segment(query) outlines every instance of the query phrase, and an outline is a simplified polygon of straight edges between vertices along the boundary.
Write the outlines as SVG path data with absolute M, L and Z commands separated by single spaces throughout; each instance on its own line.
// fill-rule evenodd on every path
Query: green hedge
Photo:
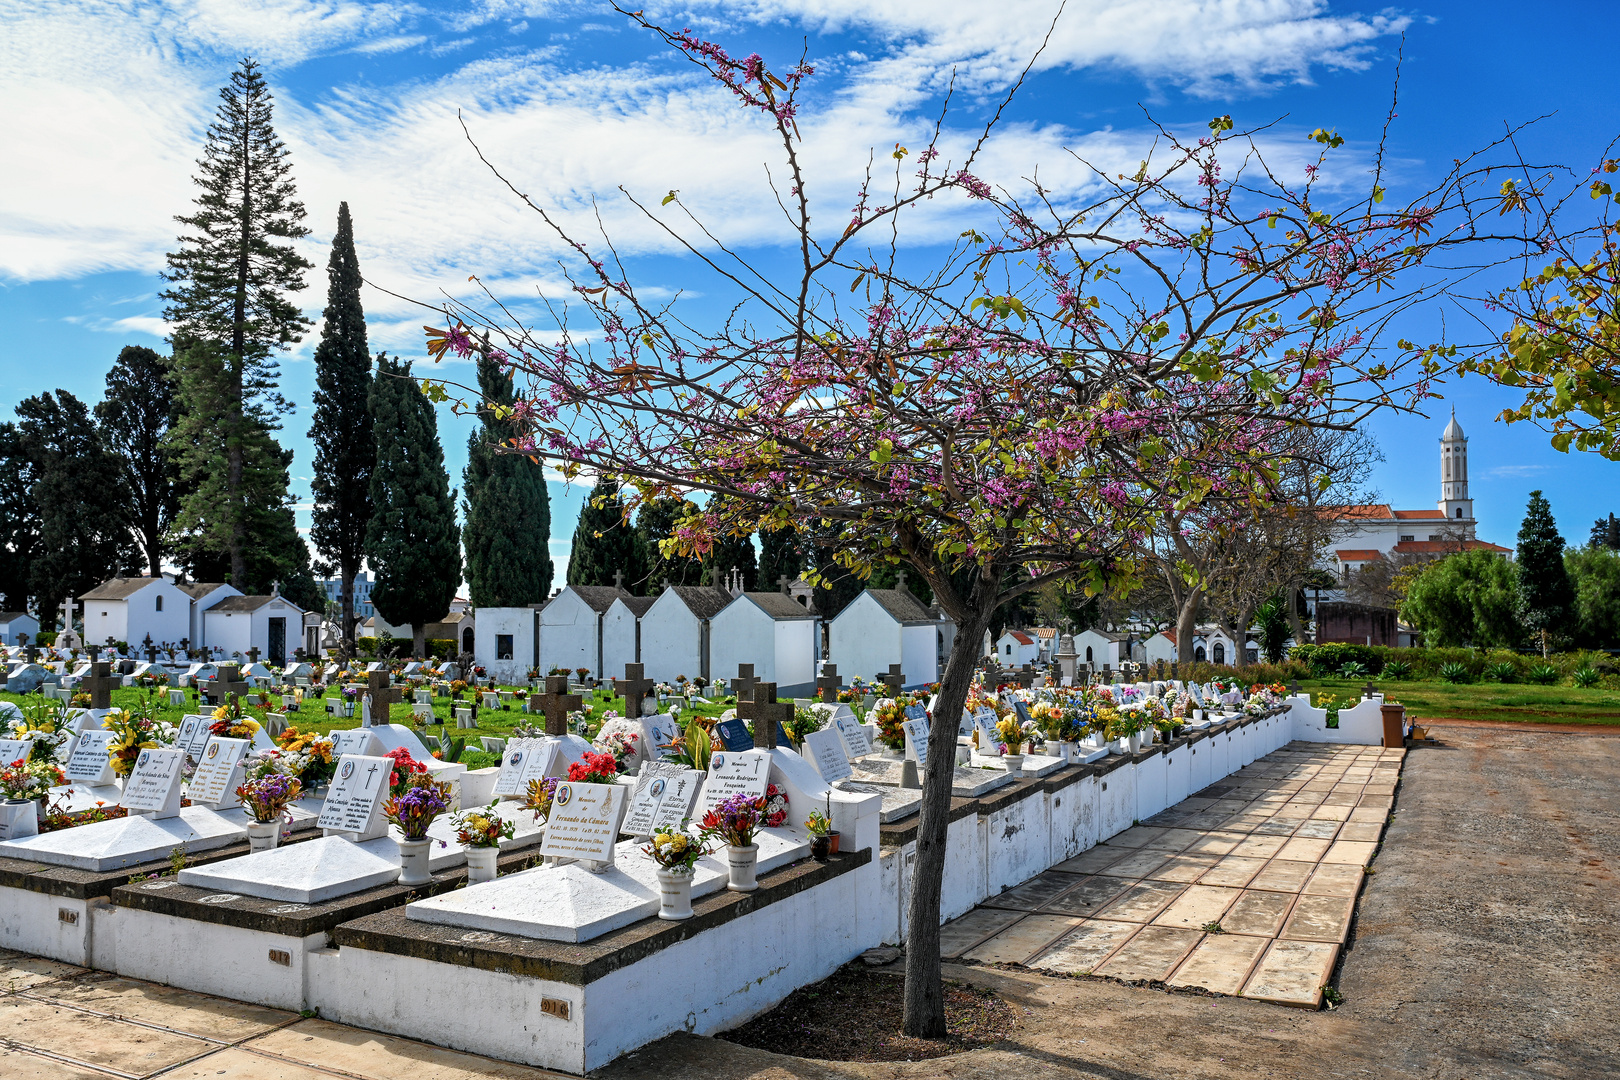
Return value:
M 389 659 L 410 656 L 413 642 L 410 638 L 387 637 L 381 639 L 374 637 L 356 637 L 356 650 L 359 656 L 370 659 Z M 458 653 L 456 642 L 451 639 L 427 639 L 426 646 L 429 658 L 446 660 L 454 658 Z
M 1441 666 L 1452 663 L 1461 664 L 1472 677 L 1478 678 L 1489 665 L 1512 663 L 1521 681 L 1531 668 L 1544 663 L 1539 654 L 1525 654 L 1506 649 L 1478 649 L 1462 647 L 1422 647 L 1406 648 L 1330 643 L 1321 645 L 1300 645 L 1291 651 L 1289 660 L 1309 669 L 1310 674 L 1318 678 L 1336 675 L 1347 661 L 1358 661 L 1374 675 L 1381 673 L 1387 663 L 1398 661 L 1409 665 L 1410 673 L 1403 677 L 1418 680 L 1437 680 Z M 1570 677 L 1574 671 L 1588 665 L 1603 675 L 1620 675 L 1620 659 L 1601 651 L 1580 650 L 1553 654 L 1545 661 L 1557 670 L 1561 679 Z

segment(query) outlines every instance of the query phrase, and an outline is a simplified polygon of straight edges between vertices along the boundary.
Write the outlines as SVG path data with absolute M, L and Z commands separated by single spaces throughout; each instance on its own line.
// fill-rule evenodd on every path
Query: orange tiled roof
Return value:
M 1344 518 L 1375 519 L 1393 520 L 1394 513 L 1388 504 L 1363 504 L 1323 508 L 1323 513 Z
M 1399 510 L 1393 511 L 1394 517 L 1398 519 L 1407 520 L 1446 519 L 1445 512 L 1436 509 L 1434 510 Z
M 1375 549 L 1340 549 L 1335 552 L 1339 562 L 1361 562 L 1376 561 L 1382 559 L 1382 553 Z

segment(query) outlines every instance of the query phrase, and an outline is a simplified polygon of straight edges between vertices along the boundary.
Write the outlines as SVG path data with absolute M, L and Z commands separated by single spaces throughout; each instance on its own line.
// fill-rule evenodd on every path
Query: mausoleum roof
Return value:
M 669 587 L 695 616 L 701 619 L 711 618 L 730 603 L 733 598 L 729 592 L 712 586 L 691 586 L 671 585 Z
M 238 595 L 225 598 L 215 605 L 209 608 L 207 612 L 250 612 L 255 611 L 269 603 L 274 597 L 267 595 L 250 596 L 246 595 Z
M 177 584 L 178 588 L 189 595 L 193 600 L 200 600 L 218 589 L 226 587 L 226 583 L 214 582 L 194 582 L 190 583 Z
M 575 594 L 598 614 L 605 614 L 615 600 L 622 598 L 630 598 L 630 594 L 625 590 L 612 586 L 569 585 L 565 591 L 571 591 Z
M 790 596 L 777 592 L 747 592 L 742 595 L 752 601 L 775 620 L 810 619 L 817 616 Z
M 80 595 L 79 600 L 122 600 L 160 579 L 144 577 L 115 577 Z
M 867 589 L 866 591 L 895 620 L 902 623 L 931 623 L 936 621 L 918 599 L 907 589 Z
M 656 600 L 656 597 L 648 597 L 629 596 L 618 598 L 638 619 L 644 616 Z

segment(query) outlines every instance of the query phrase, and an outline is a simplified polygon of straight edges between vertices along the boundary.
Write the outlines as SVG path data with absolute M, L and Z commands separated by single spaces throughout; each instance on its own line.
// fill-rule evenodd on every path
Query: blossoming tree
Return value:
M 425 391 L 496 411 L 519 432 L 505 449 L 575 474 L 613 476 L 631 491 L 625 507 L 673 494 L 694 499 L 667 546 L 680 554 L 702 553 L 724 536 L 837 523 L 837 564 L 861 576 L 887 561 L 920 573 L 958 628 L 929 732 L 937 744 L 952 745 L 976 669 L 975 649 L 998 606 L 1054 581 L 1096 593 L 1131 581 L 1142 540 L 1168 512 L 1239 516 L 1272 499 L 1288 431 L 1311 425 L 1351 426 L 1373 409 L 1409 407 L 1430 373 L 1379 350 L 1381 330 L 1446 279 L 1436 253 L 1494 238 L 1464 202 L 1490 169 L 1462 162 L 1433 191 L 1387 206 L 1379 172 L 1350 192 L 1318 173 L 1343 140 L 1317 130 L 1306 162 L 1285 175 L 1268 167 L 1259 138 L 1220 116 L 1191 140 L 1162 129 L 1134 175 L 1094 169 L 1072 190 L 994 187 L 975 172 L 995 118 L 950 161 L 951 137 L 941 122 L 918 154 L 897 145 L 880 175 L 869 167 L 849 219 L 814 228 L 799 123 L 808 64 L 773 72 L 757 54 L 737 60 L 716 44 L 630 16 L 716 80 L 779 140 L 785 181 L 770 189 L 793 231 L 793 272 L 771 277 L 715 239 L 672 192 L 658 204 L 626 196 L 737 293 L 730 317 L 709 328 L 695 327 L 640 292 L 618 260 L 576 239 L 553 212 L 511 188 L 567 245 L 574 306 L 589 311 L 592 334 L 578 334 L 559 310 L 556 331 L 531 330 L 499 306 L 450 305 L 427 341 L 434 357 L 485 355 L 513 373 L 524 390 L 511 407 L 478 401 L 474 389 L 428 380 Z M 952 756 L 931 754 L 923 782 L 907 959 L 905 1031 L 925 1038 L 945 1035 L 939 932 Z M 969 216 L 959 239 L 918 271 L 901 232 L 936 199 Z

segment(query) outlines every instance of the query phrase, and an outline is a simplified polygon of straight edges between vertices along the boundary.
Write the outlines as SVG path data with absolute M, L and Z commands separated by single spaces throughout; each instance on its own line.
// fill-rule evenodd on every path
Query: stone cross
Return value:
M 567 676 L 547 676 L 546 681 L 546 694 L 532 694 L 529 699 L 530 712 L 542 712 L 546 718 L 545 727 L 547 736 L 562 736 L 568 734 L 568 714 L 582 707 L 583 699 L 581 695 L 568 693 L 569 680 Z
M 1035 673 L 1030 665 L 1026 664 L 1020 668 L 1016 674 L 1016 680 L 1021 687 L 1027 689 L 1032 687 Z
M 239 697 L 249 689 L 249 685 L 241 679 L 239 666 L 232 664 L 219 665 L 217 674 L 211 685 L 206 687 L 205 692 L 210 702 L 217 705 L 225 704 L 227 694 Z
M 246 653 L 251 664 L 257 664 L 261 653 L 256 645 L 249 649 Z
M 754 676 L 754 666 L 750 664 L 740 664 L 738 668 L 738 676 L 730 681 L 730 689 L 740 702 L 748 698 L 752 697 L 755 685 L 760 681 Z
M 901 664 L 891 664 L 887 674 L 880 677 L 879 681 L 887 687 L 891 698 L 898 699 L 902 692 L 903 682 L 903 673 Z
M 644 664 L 626 664 L 624 677 L 614 689 L 626 700 L 626 717 L 632 719 L 642 716 L 642 702 L 650 693 L 655 684 L 644 677 Z
M 790 580 L 787 575 L 779 575 L 777 580 L 780 592 L 784 595 L 788 595 Z
M 828 663 L 822 666 L 821 673 L 816 680 L 817 691 L 823 693 L 823 700 L 829 703 L 836 703 L 837 693 L 842 687 L 842 678 L 838 676 L 836 664 Z
M 373 724 L 390 722 L 390 710 L 392 705 L 404 701 L 403 691 L 392 686 L 390 672 L 374 671 L 367 674 L 368 688 L 366 692 L 371 699 L 370 713 Z
M 737 708 L 737 718 L 753 721 L 755 749 L 776 749 L 778 726 L 793 717 L 794 705 L 790 702 L 776 702 L 776 683 L 760 682 L 754 686 L 752 698 L 745 701 L 740 699 Z
M 91 673 L 82 679 L 81 688 L 87 690 L 91 695 L 91 709 L 107 709 L 111 707 L 110 694 L 113 687 L 122 685 L 121 679 L 110 675 L 110 663 L 97 661 L 91 664 Z
M 624 574 L 622 570 L 615 570 L 614 577 L 615 588 L 622 591 L 623 589 Z

